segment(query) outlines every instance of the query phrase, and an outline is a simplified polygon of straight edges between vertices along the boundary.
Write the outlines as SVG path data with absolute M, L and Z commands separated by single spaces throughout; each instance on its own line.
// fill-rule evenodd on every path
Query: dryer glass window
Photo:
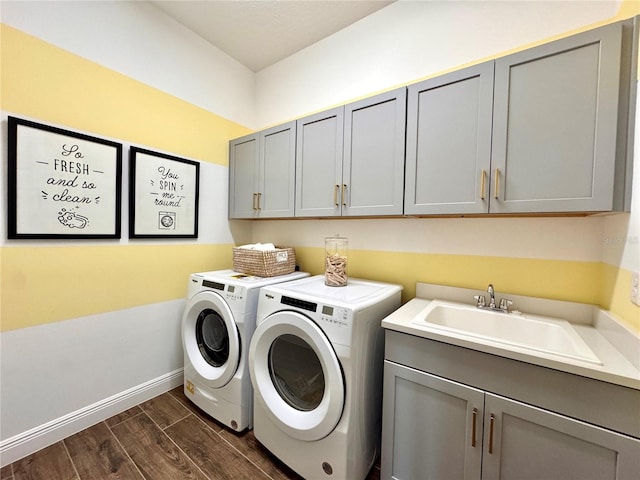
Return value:
M 214 309 L 205 309 L 199 314 L 196 325 L 196 337 L 199 349 L 205 360 L 211 365 L 215 367 L 219 367 L 225 364 L 229 356 L 229 337 L 227 328 L 223 319 Z
M 325 381 L 323 370 L 319 358 L 309 344 L 297 336 L 286 334 L 280 336 L 272 343 L 269 354 L 269 370 L 273 384 L 280 395 L 287 403 L 298 410 L 305 411 L 314 410 L 320 403 L 324 395 Z

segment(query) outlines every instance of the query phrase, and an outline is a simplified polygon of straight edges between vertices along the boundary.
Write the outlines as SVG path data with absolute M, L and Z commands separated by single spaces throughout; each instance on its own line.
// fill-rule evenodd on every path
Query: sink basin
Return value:
M 478 308 L 463 304 L 434 300 L 418 315 L 410 323 L 417 326 L 498 343 L 507 346 L 513 346 L 601 365 L 602 363 L 578 334 L 568 321 L 555 318 L 535 315 L 506 313 Z

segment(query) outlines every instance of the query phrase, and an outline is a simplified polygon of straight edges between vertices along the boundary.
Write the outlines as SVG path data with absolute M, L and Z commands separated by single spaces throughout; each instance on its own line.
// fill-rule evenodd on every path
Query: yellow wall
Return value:
M 224 166 L 227 162 L 227 140 L 248 133 L 248 129 L 9 27 L 1 24 L 0 107 L 6 112 L 94 134 Z M 231 250 L 228 244 L 183 244 L 158 242 L 150 245 L 115 244 L 104 246 L 70 246 L 11 241 L 0 250 L 0 318 L 2 330 L 9 330 L 185 297 L 185 277 L 191 272 L 231 267 Z M 351 275 L 404 284 L 404 301 L 415 296 L 415 281 L 480 288 L 490 281 L 508 286 L 511 293 L 599 304 L 615 313 L 640 333 L 640 309 L 628 301 L 631 272 L 605 263 L 378 251 L 350 251 Z M 296 251 L 303 269 L 315 274 L 322 272 L 322 249 L 298 247 Z
M 509 293 L 521 295 L 599 305 L 603 308 L 611 311 L 632 329 L 640 333 L 640 308 L 629 301 L 631 272 L 602 262 L 570 261 L 543 259 L 395 252 L 367 251 L 349 249 L 349 276 L 396 283 L 403 285 L 402 300 L 406 302 L 415 296 L 415 281 L 483 290 L 489 282 L 498 285 Z M 296 247 L 296 257 L 303 270 L 316 274 L 323 274 L 324 250 L 320 248 Z
M 189 158 L 226 166 L 228 161 L 228 139 L 248 133 L 248 129 L 120 74 L 46 43 L 11 27 L 1 25 L 0 107 L 4 112 L 68 128 Z M 191 272 L 231 267 L 231 244 L 203 244 L 157 241 L 149 246 L 117 242 L 104 246 L 70 246 L 60 243 L 9 241 L 0 251 L 0 283 L 2 290 L 0 317 L 2 330 L 10 330 L 157 302 L 183 298 L 186 294 L 186 278 Z
M 597 261 L 566 261 L 537 258 L 530 259 L 465 255 L 442 255 L 419 253 L 350 250 L 350 276 L 393 282 L 404 285 L 403 302 L 415 296 L 415 281 L 481 289 L 491 282 L 504 286 L 513 294 L 594 304 L 612 312 L 633 330 L 640 333 L 640 308 L 630 302 L 631 272 L 619 266 Z M 499 57 L 614 22 L 640 15 L 640 0 L 624 0 L 614 18 L 610 18 L 525 45 L 520 45 L 512 50 L 500 52 Z M 303 269 L 314 274 L 322 274 L 324 254 L 322 248 L 296 247 L 296 254 Z M 269 241 L 277 237 L 260 223 L 254 230 L 254 241 Z M 467 65 L 457 65 L 449 70 L 439 71 L 416 80 L 422 80 L 495 58 L 491 56 L 474 60 Z M 283 225 L 284 235 L 294 234 L 299 225 Z M 640 60 L 638 64 L 640 78 Z
M 640 333 L 640 307 L 630 303 L 630 293 L 632 272 L 628 270 L 603 263 L 600 277 L 602 284 L 601 296 L 599 304 L 604 308 L 611 311 L 618 316 L 629 326 Z M 621 20 L 640 15 L 640 0 L 623 0 L 615 20 Z M 636 182 L 633 194 L 636 198 L 640 193 L 639 186 Z M 638 73 L 637 77 L 640 78 L 640 47 L 639 50 Z M 640 159 L 635 158 L 635 169 L 640 165 Z M 636 142 L 635 149 L 636 157 L 640 149 Z M 633 215 L 640 215 L 639 211 L 633 211 Z M 640 138 L 634 141 L 639 142 Z M 636 200 L 636 205 L 640 204 Z
M 228 140 L 249 132 L 249 130 L 200 108 L 35 38 L 2 23 L 1 42 L 0 106 L 3 110 L 90 133 L 168 151 L 180 156 L 224 165 L 228 164 Z
M 186 297 L 187 280 L 190 273 L 231 267 L 231 245 L 136 245 L 136 246 L 10 247 L 2 249 L 2 330 L 10 330 L 94 314 Z
M 628 270 L 604 263 L 601 266 L 600 275 L 593 281 L 596 285 L 600 284 L 602 288 L 600 294 L 600 301 L 598 302 L 604 309 L 609 310 L 622 319 L 626 324 L 640 334 L 640 307 L 633 304 L 630 300 L 631 281 L 632 273 Z
M 621 4 L 620 8 L 615 18 L 620 20 L 633 17 L 640 14 L 640 1 L 636 0 L 623 0 Z
M 478 289 L 485 288 L 490 281 L 507 287 L 509 292 L 521 295 L 595 304 L 614 313 L 630 328 L 640 333 L 640 308 L 629 301 L 632 272 L 619 266 L 597 261 L 589 262 L 568 261 L 461 255 L 439 255 L 419 253 L 402 253 L 378 251 L 350 251 L 350 275 L 398 283 L 404 285 L 403 302 L 415 296 L 415 281 L 433 283 Z M 500 56 L 518 51 L 617 21 L 640 15 L 640 0 L 624 0 L 615 17 L 527 45 L 521 45 L 511 51 L 500 52 Z M 314 274 L 322 273 L 323 250 L 318 248 L 296 248 L 296 253 L 304 269 Z M 472 63 L 480 63 L 490 58 L 475 59 Z M 440 71 L 429 76 L 440 76 L 448 71 Z M 451 70 L 457 70 L 467 65 L 461 65 Z M 257 241 L 267 241 L 258 235 Z M 638 64 L 640 78 L 640 60 Z
M 368 251 L 349 249 L 349 276 L 396 283 L 403 285 L 403 302 L 415 297 L 415 282 L 420 282 L 476 289 L 484 289 L 491 282 L 504 288 L 508 285 L 508 292 L 521 295 L 588 303 L 597 303 L 598 294 L 597 285 L 593 280 L 598 278 L 600 271 L 600 262 L 587 262 L 463 255 Z M 298 248 L 296 250 L 296 257 L 303 269 L 314 274 L 323 274 L 324 250 L 319 248 Z

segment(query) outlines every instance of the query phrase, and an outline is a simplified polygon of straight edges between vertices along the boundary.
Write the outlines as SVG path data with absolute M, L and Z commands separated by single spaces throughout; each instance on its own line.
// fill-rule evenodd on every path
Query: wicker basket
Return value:
M 276 247 L 276 250 L 266 251 L 255 250 L 233 247 L 233 269 L 238 272 L 261 277 L 270 277 L 287 274 L 295 271 L 295 264 L 296 262 L 294 249 L 289 247 Z

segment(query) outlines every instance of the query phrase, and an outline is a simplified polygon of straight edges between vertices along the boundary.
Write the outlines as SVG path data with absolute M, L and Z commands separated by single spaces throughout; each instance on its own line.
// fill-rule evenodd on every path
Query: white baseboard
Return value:
M 0 467 L 3 467 L 37 451 L 109 418 L 121 412 L 177 387 L 183 383 L 183 369 L 178 369 L 98 402 L 29 430 L 8 439 L 0 443 Z

